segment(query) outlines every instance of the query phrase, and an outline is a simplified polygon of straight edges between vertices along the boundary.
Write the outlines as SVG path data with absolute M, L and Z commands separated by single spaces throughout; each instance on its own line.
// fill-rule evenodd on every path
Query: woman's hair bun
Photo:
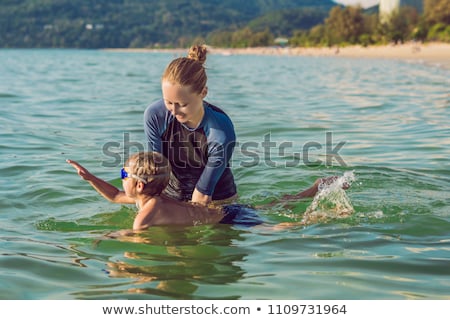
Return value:
M 202 64 L 206 61 L 207 49 L 208 48 L 204 45 L 193 45 L 189 50 L 188 56 L 186 56 L 190 59 L 196 60 Z

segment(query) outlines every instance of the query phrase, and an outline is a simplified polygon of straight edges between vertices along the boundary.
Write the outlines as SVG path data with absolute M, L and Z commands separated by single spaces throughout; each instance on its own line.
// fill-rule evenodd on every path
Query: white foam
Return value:
M 321 183 L 319 186 L 318 191 L 309 207 L 305 211 L 302 223 L 306 224 L 324 221 L 329 219 L 344 218 L 349 216 L 354 213 L 354 209 L 345 191 L 346 188 L 349 188 L 356 179 L 353 171 L 347 171 L 340 177 L 339 177 L 331 183 Z

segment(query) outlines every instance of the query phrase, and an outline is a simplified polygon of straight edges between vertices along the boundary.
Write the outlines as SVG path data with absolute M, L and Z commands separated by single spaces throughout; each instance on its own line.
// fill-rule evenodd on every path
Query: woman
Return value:
M 207 85 L 207 78 L 204 65 L 206 58 L 207 50 L 205 46 L 194 46 L 190 48 L 188 56 L 175 59 L 168 65 L 162 76 L 162 99 L 153 103 L 147 107 L 144 117 L 145 132 L 149 150 L 161 153 L 168 158 L 172 167 L 172 174 L 164 194 L 177 200 L 190 201 L 204 205 L 211 203 L 224 202 L 236 198 L 237 194 L 235 182 L 229 164 L 235 144 L 236 137 L 232 121 L 221 109 L 205 101 L 208 90 Z

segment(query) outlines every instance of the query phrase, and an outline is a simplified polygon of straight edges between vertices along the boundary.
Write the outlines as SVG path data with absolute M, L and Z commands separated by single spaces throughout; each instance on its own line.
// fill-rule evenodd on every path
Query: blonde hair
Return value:
M 130 173 L 135 175 L 145 180 L 146 182 L 143 193 L 153 196 L 154 195 L 159 195 L 166 187 L 169 181 L 171 170 L 169 162 L 162 154 L 155 152 L 138 152 L 129 157 L 125 164 L 129 169 Z
M 163 74 L 162 79 L 164 81 L 168 81 L 174 84 L 178 84 L 182 86 L 191 86 L 193 92 L 200 94 L 206 86 L 207 78 L 204 64 L 206 60 L 207 50 L 206 45 L 194 45 L 189 50 L 188 56 L 175 59 L 167 66 Z

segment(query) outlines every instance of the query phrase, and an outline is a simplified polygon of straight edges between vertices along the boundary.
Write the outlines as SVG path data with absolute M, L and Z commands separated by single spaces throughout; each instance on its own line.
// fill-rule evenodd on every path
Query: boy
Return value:
M 133 230 L 143 230 L 155 225 L 190 225 L 224 223 L 236 223 L 248 226 L 261 224 L 262 222 L 255 209 L 248 206 L 237 204 L 225 205 L 221 207 L 207 206 L 190 202 L 179 201 L 162 194 L 168 183 L 171 172 L 169 161 L 161 154 L 156 152 L 139 152 L 130 156 L 121 171 L 123 191 L 92 174 L 85 168 L 73 160 L 65 160 L 76 169 L 81 178 L 89 182 L 96 191 L 108 200 L 115 203 L 130 204 L 136 204 L 139 210 L 133 224 Z M 312 187 L 295 195 L 285 195 L 279 200 L 294 200 L 314 196 L 317 192 L 320 185 L 333 183 L 337 177 L 330 177 L 322 179 L 317 179 Z
M 169 198 L 161 194 L 168 182 L 171 170 L 170 166 L 166 158 L 160 154 L 155 152 L 141 152 L 132 155 L 126 162 L 124 167 L 121 171 L 123 190 L 120 190 L 114 186 L 90 173 L 88 170 L 73 160 L 67 160 L 68 163 L 72 165 L 83 179 L 89 182 L 96 191 L 108 200 L 115 203 L 130 204 L 136 204 L 139 210 L 133 224 L 133 230 L 142 230 L 155 225 L 183 225 L 212 224 L 221 221 L 224 216 L 224 212 L 220 208 L 208 207 L 191 203 L 178 201 Z

